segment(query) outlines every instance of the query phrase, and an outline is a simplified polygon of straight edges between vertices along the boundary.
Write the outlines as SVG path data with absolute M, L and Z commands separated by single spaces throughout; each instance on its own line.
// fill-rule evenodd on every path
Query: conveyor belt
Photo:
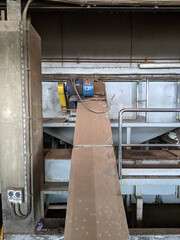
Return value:
M 65 230 L 65 240 L 91 240 L 102 239 L 125 240 L 129 239 L 129 235 L 125 212 L 117 172 L 115 155 L 114 154 L 112 136 L 109 118 L 107 113 L 103 114 L 96 114 L 89 111 L 80 103 L 78 103 L 74 142 L 74 146 L 72 154 L 71 169 L 69 187 L 68 201 L 67 210 Z M 108 107 L 105 101 L 103 102 L 88 102 L 87 104 L 92 108 L 99 111 L 102 111 Z

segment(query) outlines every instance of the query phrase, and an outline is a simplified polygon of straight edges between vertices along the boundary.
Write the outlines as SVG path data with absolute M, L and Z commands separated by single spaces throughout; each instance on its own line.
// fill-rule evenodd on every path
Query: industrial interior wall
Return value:
M 31 183 L 32 187 L 32 196 L 33 200 L 31 213 L 29 217 L 23 221 L 16 218 L 10 204 L 7 200 L 7 190 L 13 188 L 24 188 L 24 162 L 23 129 L 22 83 L 21 44 L 20 22 L 0 21 L 0 81 L 1 85 L 0 90 L 0 149 L 1 175 L 2 201 L 3 217 L 4 233 L 31 233 L 34 231 L 34 227 L 40 216 L 39 188 L 40 186 L 40 172 L 42 169 L 42 127 L 41 82 L 41 68 L 40 61 L 41 57 L 40 38 L 30 25 L 29 31 L 29 50 L 31 77 L 30 86 L 29 90 L 30 94 L 29 98 L 31 117 L 31 136 L 30 140 L 32 159 L 31 157 L 32 164 L 33 178 Z M 27 209 L 24 206 L 24 211 Z
M 122 70 L 127 69 L 126 73 L 133 68 L 138 72 L 138 68 L 137 64 L 133 64 L 130 60 L 137 59 L 160 59 L 179 58 L 180 54 L 180 47 L 179 43 L 180 37 L 180 32 L 176 30 L 180 28 L 180 17 L 178 12 L 124 12 L 112 11 L 104 12 L 100 11 L 94 12 L 90 10 L 83 11 L 72 11 L 41 12 L 32 12 L 32 23 L 41 37 L 42 41 L 42 57 L 49 61 L 53 58 L 59 58 L 59 62 L 53 62 L 47 63 L 43 70 L 52 74 L 57 73 L 72 71 L 72 69 L 80 69 L 87 68 L 96 71 L 97 67 L 102 69 L 110 74 L 112 68 L 116 68 L 120 75 Z M 110 119 L 117 119 L 117 114 L 120 109 L 127 107 L 137 107 L 136 87 L 137 83 L 133 82 L 127 83 L 106 83 L 107 100 L 110 107 Z M 149 107 L 176 107 L 177 84 L 168 82 L 154 83 L 149 83 Z M 43 83 L 43 107 L 44 117 L 65 117 L 61 112 L 57 90 L 57 83 L 46 83 Z M 96 59 L 129 59 L 129 63 L 107 63 L 78 62 L 78 59 L 86 59 Z M 158 114 L 158 118 L 154 113 L 148 115 L 149 121 L 175 121 L 175 114 Z M 139 107 L 146 107 L 146 83 L 139 84 L 140 97 Z M 135 118 L 134 114 L 129 113 L 127 118 Z M 66 62 L 67 58 L 74 59 L 74 62 Z M 46 28 L 49 24 L 52 28 Z M 171 60 L 164 60 L 169 62 Z
M 94 12 L 90 11 L 82 12 L 57 12 L 32 12 L 32 23 L 35 28 L 41 37 L 42 41 L 42 57 L 51 58 L 55 57 L 62 58 L 116 58 L 120 59 L 125 58 L 131 59 L 138 58 L 179 58 L 180 54 L 180 47 L 179 43 L 180 37 L 180 32 L 176 30 L 180 28 L 180 16 L 178 12 L 145 12 L 141 13 L 135 12 L 118 12 L 114 11 L 110 12 Z M 63 64 L 66 65 L 65 61 Z

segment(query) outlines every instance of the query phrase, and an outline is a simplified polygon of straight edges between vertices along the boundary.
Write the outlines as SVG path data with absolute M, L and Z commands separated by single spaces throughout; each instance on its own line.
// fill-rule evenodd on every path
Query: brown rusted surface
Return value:
M 174 160 L 177 158 L 173 155 L 176 154 L 178 155 L 176 156 L 180 156 L 180 151 L 178 150 L 173 150 L 171 154 L 171 151 L 161 150 L 124 150 L 123 153 L 123 159 L 130 160 L 166 160 L 166 159 L 170 160 Z M 172 154 L 173 153 L 175 154 Z
M 180 158 L 180 150 L 168 150 L 168 152 L 175 156 L 178 156 L 176 157 Z
M 112 135 L 109 118 L 107 113 L 101 114 L 96 114 L 89 111 L 79 102 L 77 110 L 77 117 L 75 131 L 74 147 L 72 152 L 71 169 L 69 185 L 67 211 L 66 215 L 65 236 L 65 240 L 93 240 L 102 239 L 125 240 L 129 239 L 129 234 L 119 182 L 112 140 Z M 88 106 L 97 111 L 103 111 L 108 108 L 106 102 L 89 102 Z
M 67 121 L 67 119 L 65 118 L 43 118 L 43 122 L 46 123 L 63 123 Z
M 123 153 L 123 168 L 179 168 L 180 166 L 180 151 L 178 150 L 124 150 Z
M 47 150 L 45 154 L 44 160 L 56 160 L 67 159 L 71 159 L 72 149 L 52 149 L 50 150 L 49 151 Z
M 77 240 L 81 239 L 86 240 L 106 239 L 121 240 L 129 239 L 129 236 L 121 193 L 119 184 L 115 159 L 114 152 L 112 147 L 93 147 L 87 148 L 77 148 L 73 149 L 71 171 L 69 189 L 68 205 L 67 212 L 66 221 L 65 240 Z
M 153 161 L 160 160 L 176 160 L 180 158 L 180 150 L 123 150 L 123 160 L 129 161 L 134 160 L 141 160 L 139 161 L 148 160 L 155 160 Z M 71 159 L 72 151 L 72 149 L 44 149 L 44 159 L 46 160 Z M 118 153 L 116 151 L 116 159 Z
M 94 82 L 94 94 L 95 94 L 99 95 L 97 94 L 102 95 L 104 96 L 105 94 L 105 86 L 103 82 L 99 81 L 98 82 Z
M 94 94 L 94 96 L 89 99 L 92 101 L 105 101 L 105 97 L 100 94 Z M 84 101 L 85 100 L 88 98 L 84 97 Z M 79 101 L 79 100 L 78 99 L 78 101 Z
M 74 145 L 79 145 L 77 146 L 85 145 L 92 146 L 98 145 L 105 146 L 110 145 L 110 147 L 113 143 L 109 117 L 107 112 L 102 114 L 96 114 L 90 111 L 83 106 L 82 103 L 78 103 L 76 122 L 75 128 Z M 93 102 L 89 101 L 91 102 L 86 102 L 87 106 L 96 111 L 107 111 L 108 109 L 107 103 L 104 101 Z

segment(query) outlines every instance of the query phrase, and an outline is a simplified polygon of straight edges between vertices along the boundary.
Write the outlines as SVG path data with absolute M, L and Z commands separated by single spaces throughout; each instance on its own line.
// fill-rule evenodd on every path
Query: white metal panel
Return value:
M 68 182 L 69 180 L 70 172 L 71 160 L 46 160 L 45 163 L 45 182 Z

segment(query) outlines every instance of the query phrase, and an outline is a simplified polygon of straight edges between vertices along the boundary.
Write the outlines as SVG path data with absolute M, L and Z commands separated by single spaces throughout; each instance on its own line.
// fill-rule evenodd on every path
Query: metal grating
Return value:
M 42 220 L 43 224 L 43 228 L 41 229 L 46 230 L 58 230 L 62 232 L 63 234 L 65 225 L 65 219 L 63 218 L 45 218 Z

